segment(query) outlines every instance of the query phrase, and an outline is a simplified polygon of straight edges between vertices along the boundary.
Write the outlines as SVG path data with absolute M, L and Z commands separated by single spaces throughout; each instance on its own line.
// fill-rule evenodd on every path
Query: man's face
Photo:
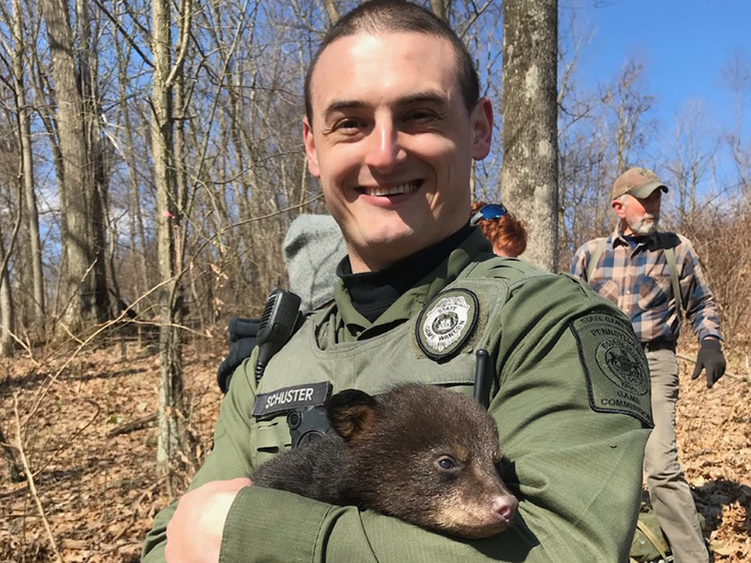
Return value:
M 329 209 L 341 227 L 348 246 L 353 272 L 376 271 L 439 241 L 460 229 L 468 221 L 470 202 L 469 183 L 472 159 L 481 159 L 488 155 L 492 132 L 492 109 L 488 99 L 482 99 L 469 115 L 457 81 L 456 58 L 452 45 L 445 39 L 421 33 L 385 33 L 376 35 L 360 34 L 337 39 L 323 51 L 314 70 L 311 82 L 312 124 L 304 119 L 304 139 L 310 173 L 319 178 Z
M 661 197 L 662 191 L 659 187 L 653 191 L 646 199 L 638 199 L 628 193 L 625 197 L 625 201 L 614 200 L 612 204 L 618 216 L 620 217 L 624 235 L 646 236 L 651 234 L 657 230 L 660 214 Z

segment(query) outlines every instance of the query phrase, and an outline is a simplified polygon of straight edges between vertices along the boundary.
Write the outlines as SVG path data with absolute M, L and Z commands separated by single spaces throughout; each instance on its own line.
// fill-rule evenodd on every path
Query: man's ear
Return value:
M 336 432 L 348 442 L 356 441 L 370 429 L 376 419 L 375 408 L 377 403 L 375 399 L 366 393 L 353 389 L 348 389 L 333 395 L 327 403 L 326 408 L 329 421 Z
M 303 118 L 303 137 L 307 160 L 308 168 L 311 175 L 317 178 L 320 178 L 320 172 L 312 127 L 309 122 L 307 116 Z
M 491 101 L 486 97 L 482 97 L 478 102 L 471 114 L 473 132 L 472 151 L 472 156 L 474 160 L 482 160 L 488 155 L 491 147 L 493 128 L 493 111 Z
M 624 219 L 625 215 L 624 203 L 619 199 L 614 199 L 610 202 L 612 207 L 619 218 Z

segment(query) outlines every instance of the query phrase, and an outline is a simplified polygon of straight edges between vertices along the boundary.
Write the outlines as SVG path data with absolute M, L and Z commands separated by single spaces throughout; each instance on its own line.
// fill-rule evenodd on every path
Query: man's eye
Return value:
M 355 119 L 344 119 L 336 123 L 335 128 L 336 130 L 345 132 L 349 131 L 358 130 L 363 126 L 362 122 Z
M 410 113 L 405 117 L 409 121 L 423 121 L 432 120 L 436 118 L 436 116 L 434 112 L 427 110 L 416 110 Z

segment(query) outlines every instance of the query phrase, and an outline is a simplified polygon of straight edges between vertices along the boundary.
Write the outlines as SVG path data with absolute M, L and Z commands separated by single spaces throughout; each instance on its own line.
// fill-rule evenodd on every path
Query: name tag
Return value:
M 252 412 L 253 417 L 265 417 L 297 408 L 307 406 L 320 406 L 324 404 L 329 395 L 331 386 L 330 382 L 323 382 L 319 383 L 306 384 L 283 388 L 269 393 L 259 394 L 255 397 Z

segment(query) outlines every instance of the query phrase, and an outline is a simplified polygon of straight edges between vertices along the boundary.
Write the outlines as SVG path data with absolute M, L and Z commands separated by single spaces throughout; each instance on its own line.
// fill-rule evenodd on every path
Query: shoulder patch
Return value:
M 588 390 L 590 406 L 595 412 L 619 413 L 626 414 L 636 418 L 652 428 L 653 424 L 651 412 L 650 376 L 646 357 L 634 336 L 632 327 L 626 322 L 605 314 L 590 314 L 571 321 L 570 328 L 576 340 L 580 359 L 585 374 Z
M 466 289 L 452 289 L 443 292 L 434 297 L 422 310 L 417 320 L 416 327 L 416 340 L 421 350 L 429 357 L 434 360 L 448 358 L 461 348 L 472 333 L 477 323 L 479 313 L 477 296 L 471 291 Z

